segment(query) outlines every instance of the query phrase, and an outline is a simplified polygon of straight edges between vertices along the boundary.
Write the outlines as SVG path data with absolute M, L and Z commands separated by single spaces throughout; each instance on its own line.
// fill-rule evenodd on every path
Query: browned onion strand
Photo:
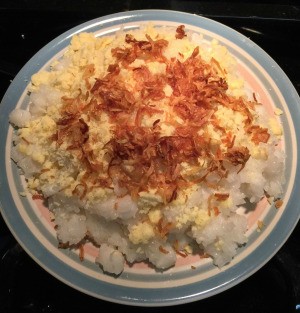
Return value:
M 86 172 L 82 179 L 82 183 L 75 188 L 74 193 L 83 199 L 89 188 L 110 187 L 115 177 L 120 185 L 125 187 L 134 199 L 140 192 L 155 188 L 167 204 L 176 198 L 178 190 L 191 184 L 206 181 L 211 173 L 217 174 L 221 179 L 227 177 L 226 163 L 236 166 L 238 172 L 243 169 L 250 156 L 249 148 L 242 146 L 235 146 L 235 135 L 225 129 L 215 115 L 220 105 L 240 113 L 245 116 L 244 129 L 251 137 L 254 144 L 267 143 L 270 136 L 267 129 L 254 125 L 251 111 L 257 102 L 255 95 L 253 102 L 227 95 L 228 84 L 222 76 L 225 72 L 213 57 L 209 64 L 203 60 L 199 53 L 199 47 L 195 48 L 190 57 L 182 62 L 180 57 L 167 59 L 163 53 L 169 42 L 163 39 L 153 40 L 148 34 L 143 41 L 136 40 L 132 35 L 127 34 L 125 38 L 126 46 L 114 48 L 110 51 L 116 62 L 108 66 L 107 74 L 102 78 L 97 78 L 92 86 L 88 80 L 95 72 L 94 64 L 86 66 L 83 77 L 85 80 L 88 91 L 73 98 L 63 98 L 61 117 L 57 122 L 57 133 L 53 138 L 60 146 L 66 139 L 70 144 L 67 149 L 77 152 L 76 156 L 81 160 Z M 113 130 L 113 138 L 104 146 L 109 163 L 108 169 L 104 173 L 103 164 L 98 161 L 91 147 L 98 139 L 89 135 L 88 121 L 93 120 L 98 121 L 103 111 L 107 114 L 111 123 L 115 126 Z M 174 127 L 174 134 L 169 136 L 161 136 L 160 118 L 156 120 L 151 127 L 142 126 L 143 119 L 151 117 L 155 114 L 163 113 L 159 102 L 164 100 L 168 102 L 169 109 L 183 121 L 181 123 L 170 117 L 167 123 Z M 200 167 L 199 158 L 206 158 L 209 164 L 203 174 L 191 181 L 181 175 L 182 162 Z M 205 131 L 200 136 L 199 131 L 209 123 L 221 134 L 221 142 L 228 148 L 225 152 L 212 144 L 210 136 Z M 140 96 L 135 96 L 128 88 L 120 73 L 122 68 L 132 70 L 135 90 Z M 166 68 L 166 74 L 152 74 L 146 64 L 153 61 L 164 63 Z M 180 40 L 186 36 L 183 24 L 176 29 L 176 38 Z M 135 67 L 131 65 L 137 59 L 145 60 L 145 65 Z M 167 97 L 163 89 L 168 85 L 172 88 L 172 94 Z M 214 194 L 218 201 L 226 199 L 228 194 Z

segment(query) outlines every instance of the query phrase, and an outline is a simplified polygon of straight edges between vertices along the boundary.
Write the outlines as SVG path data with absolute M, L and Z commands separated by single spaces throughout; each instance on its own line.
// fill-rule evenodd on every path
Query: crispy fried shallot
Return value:
M 215 114 L 220 105 L 242 114 L 244 118 L 242 126 L 255 145 L 261 142 L 266 143 L 270 137 L 268 130 L 253 124 L 252 111 L 257 100 L 254 95 L 254 103 L 243 98 L 236 98 L 227 94 L 228 86 L 225 77 L 226 73 L 213 57 L 210 62 L 204 62 L 199 53 L 199 47 L 195 48 L 189 57 L 185 57 L 167 59 L 163 53 L 168 44 L 168 40 L 152 38 L 146 33 L 145 40 L 138 40 L 132 35 L 126 34 L 124 45 L 110 50 L 115 62 L 108 66 L 106 76 L 97 78 L 92 84 L 91 79 L 95 72 L 95 66 L 91 63 L 84 68 L 83 77 L 87 90 L 84 94 L 80 89 L 77 97 L 72 98 L 62 97 L 61 117 L 57 122 L 57 133 L 51 138 L 60 146 L 64 144 L 81 161 L 85 171 L 81 183 L 76 186 L 73 191 L 80 199 L 84 198 L 89 190 L 100 187 L 112 188 L 112 182 L 116 180 L 135 200 L 141 191 L 156 189 L 166 204 L 177 198 L 178 190 L 191 184 L 204 182 L 208 186 L 212 185 L 208 179 L 211 174 L 218 175 L 220 180 L 229 174 L 225 164 L 238 167 L 237 172 L 241 171 L 251 155 L 247 147 L 236 145 L 236 136 L 222 125 Z M 95 134 L 91 135 L 89 124 L 91 120 L 101 123 L 101 114 L 106 114 L 112 124 L 112 138 L 104 144 L 105 158 L 108 163 L 106 167 L 99 160 L 93 147 L 99 140 Z M 198 175 L 188 179 L 182 172 L 182 163 L 199 169 Z M 146 64 L 150 62 L 165 63 L 166 72 L 152 73 Z M 205 128 L 209 124 L 220 137 L 220 142 L 212 141 Z M 177 27 L 175 37 L 180 40 L 186 36 L 184 24 Z M 167 135 L 162 133 L 162 121 L 174 129 L 171 135 Z M 225 201 L 230 195 L 216 192 L 213 201 Z M 171 226 L 161 224 L 158 231 L 163 236 L 168 232 Z M 130 85 L 122 75 L 123 70 L 131 73 Z M 134 66 L 133 62 L 138 59 L 144 61 L 144 65 Z M 211 210 L 217 215 L 218 208 L 211 204 L 209 214 Z M 144 121 L 155 117 L 147 127 Z M 172 91 L 166 97 L 166 88 Z
M 177 39 L 181 39 L 185 37 L 186 36 L 187 36 L 185 32 L 185 25 L 181 25 L 177 27 L 175 37 Z

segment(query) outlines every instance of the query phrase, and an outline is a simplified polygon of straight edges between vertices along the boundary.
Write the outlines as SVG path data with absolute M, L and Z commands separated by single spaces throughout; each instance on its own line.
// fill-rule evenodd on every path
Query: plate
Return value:
M 300 99 L 291 82 L 274 60 L 252 41 L 230 28 L 212 20 L 195 15 L 174 11 L 152 10 L 144 10 L 113 14 L 93 20 L 73 28 L 52 41 L 42 49 L 25 65 L 12 82 L 2 101 L 0 109 L 1 144 L 0 183 L 0 204 L 3 217 L 14 236 L 29 255 L 41 266 L 55 277 L 76 289 L 100 299 L 122 304 L 145 306 L 166 306 L 186 303 L 206 298 L 230 288 L 244 280 L 264 265 L 279 249 L 285 242 L 298 222 L 300 214 L 299 183 L 300 178 L 298 148 L 300 129 Z M 80 32 L 93 32 L 100 36 L 112 34 L 121 29 L 134 29 L 150 20 L 156 26 L 166 25 L 173 26 L 184 24 L 186 28 L 203 35 L 205 39 L 210 40 L 214 38 L 227 47 L 230 52 L 238 61 L 240 73 L 270 108 L 280 108 L 284 113 L 281 118 L 284 131 L 283 145 L 287 155 L 286 162 L 284 192 L 284 205 L 279 209 L 266 203 L 260 205 L 252 219 L 248 233 L 249 241 L 238 253 L 231 263 L 220 270 L 208 259 L 189 258 L 179 263 L 174 267 L 162 273 L 142 265 L 125 268 L 124 272 L 117 278 L 103 274 L 100 269 L 89 256 L 89 247 L 86 247 L 87 256 L 83 262 L 79 260 L 78 251 L 58 249 L 56 235 L 47 210 L 40 201 L 24 196 L 25 183 L 16 166 L 10 159 L 13 131 L 8 122 L 9 113 L 16 107 L 26 108 L 28 104 L 28 97 L 26 89 L 32 74 L 48 66 L 54 59 L 59 58 L 70 42 L 72 36 Z M 258 218 L 264 222 L 265 227 L 259 233 L 254 222 Z

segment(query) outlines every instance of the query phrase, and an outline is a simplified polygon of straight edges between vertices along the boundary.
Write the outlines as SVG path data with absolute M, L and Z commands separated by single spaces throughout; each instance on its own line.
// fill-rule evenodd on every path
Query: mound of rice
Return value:
M 208 42 L 198 35 L 187 31 L 183 25 L 173 28 L 155 28 L 149 25 L 140 29 L 99 38 L 90 33 L 81 33 L 74 36 L 63 57 L 53 63 L 50 69 L 41 71 L 32 76 L 30 90 L 30 104 L 28 110 L 16 109 L 10 114 L 10 121 L 16 128 L 11 157 L 22 170 L 27 182 L 28 190 L 34 197 L 41 196 L 47 200 L 49 210 L 53 213 L 60 246 L 76 248 L 90 241 L 100 250 L 95 262 L 100 264 L 104 272 L 118 275 L 123 271 L 125 263 L 149 262 L 159 270 L 165 270 L 175 265 L 177 259 L 192 253 L 210 257 L 217 266 L 221 267 L 232 260 L 238 248 L 247 242 L 247 218 L 236 210 L 247 201 L 256 203 L 266 196 L 278 198 L 282 191 L 284 164 L 284 153 L 280 147 L 282 129 L 276 118 L 268 115 L 264 107 L 237 75 L 237 61 L 215 40 Z

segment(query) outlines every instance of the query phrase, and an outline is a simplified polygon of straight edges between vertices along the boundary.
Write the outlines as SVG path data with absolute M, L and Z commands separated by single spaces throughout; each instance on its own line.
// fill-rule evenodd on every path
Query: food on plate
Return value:
M 177 259 L 194 253 L 211 258 L 219 268 L 231 261 L 240 247 L 247 243 L 247 217 L 238 210 L 245 202 L 256 203 L 265 197 L 280 199 L 284 177 L 284 152 L 281 146 L 282 128 L 278 119 L 278 110 L 272 115 L 260 101 L 259 97 L 239 75 L 237 62 L 225 47 L 216 40 L 208 41 L 200 35 L 187 30 L 183 24 L 177 27 L 156 27 L 145 25 L 139 29 L 118 31 L 115 35 L 98 37 L 91 33 L 76 33 L 62 56 L 52 63 L 50 67 L 33 75 L 29 88 L 30 98 L 28 110 L 17 108 L 10 114 L 10 122 L 16 127 L 11 157 L 22 170 L 26 180 L 28 192 L 35 198 L 43 197 L 54 219 L 58 240 L 61 247 L 78 248 L 87 243 L 93 244 L 98 250 L 95 260 L 106 273 L 120 274 L 126 265 L 144 261 L 150 263 L 158 270 L 165 270 L 175 265 Z

